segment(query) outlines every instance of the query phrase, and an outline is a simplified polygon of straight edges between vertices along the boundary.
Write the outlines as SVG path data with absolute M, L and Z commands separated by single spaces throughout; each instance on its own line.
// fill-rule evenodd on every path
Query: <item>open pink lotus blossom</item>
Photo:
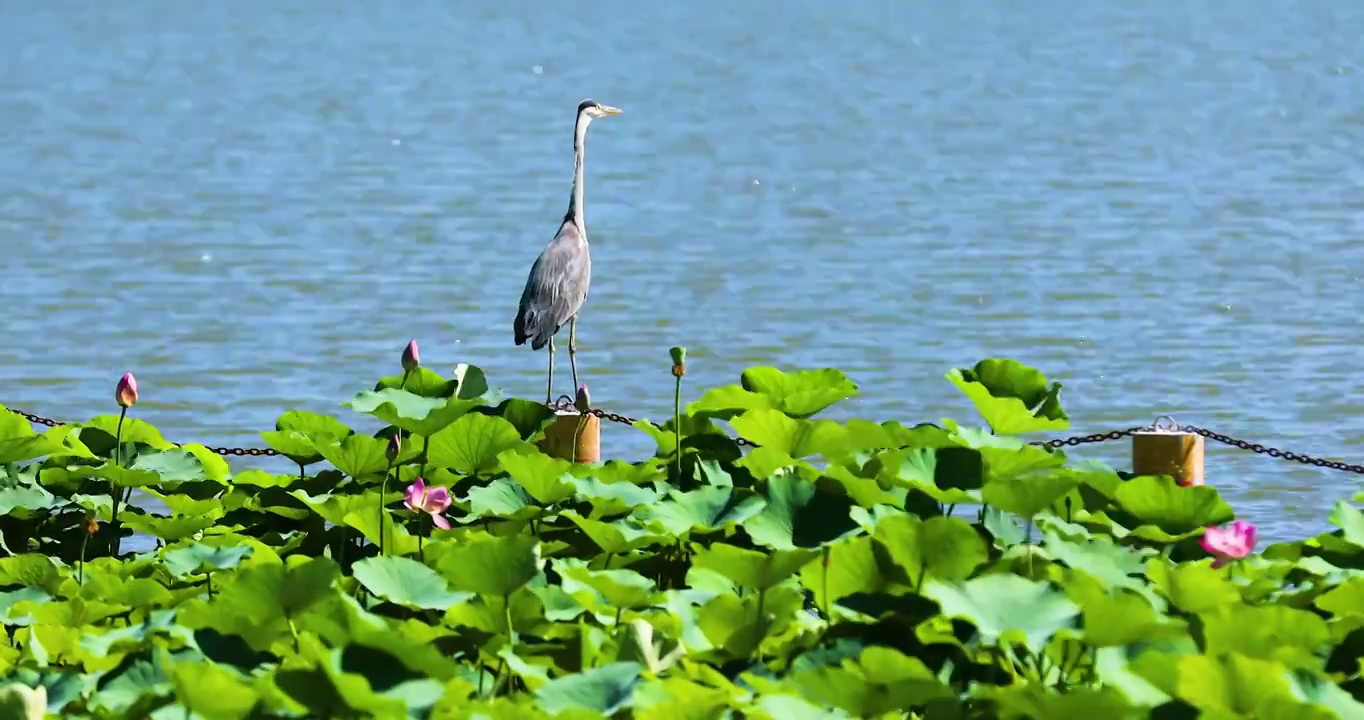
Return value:
M 126 372 L 121 378 L 117 384 L 115 397 L 119 406 L 126 409 L 135 404 L 138 400 L 138 389 L 137 382 L 134 376 L 131 372 Z
M 1233 560 L 1244 558 L 1250 555 L 1256 543 L 1257 529 L 1255 525 L 1247 521 L 1238 519 L 1228 525 L 1220 527 L 1215 526 L 1207 527 L 1200 542 L 1203 548 L 1215 556 L 1213 567 L 1220 567 Z
M 405 506 L 411 511 L 428 513 L 437 527 L 448 530 L 451 526 L 442 513 L 447 510 L 451 503 L 450 495 L 447 489 L 443 487 L 428 488 L 422 478 L 418 477 L 405 491 Z

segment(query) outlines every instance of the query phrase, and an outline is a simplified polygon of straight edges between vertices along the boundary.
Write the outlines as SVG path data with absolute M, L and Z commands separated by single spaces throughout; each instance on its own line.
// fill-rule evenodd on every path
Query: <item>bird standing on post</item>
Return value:
M 514 325 L 515 343 L 518 347 L 530 339 L 532 349 L 537 351 L 548 345 L 549 367 L 547 382 L 547 403 L 552 402 L 555 352 L 554 336 L 564 323 L 569 323 L 569 355 L 575 391 L 578 386 L 576 363 L 576 322 L 578 314 L 587 297 L 590 282 L 591 264 L 584 218 L 584 145 L 587 128 L 593 119 L 621 113 L 619 109 L 588 99 L 579 103 L 574 133 L 575 171 L 568 209 L 554 238 L 541 253 L 531 268 L 520 302 Z

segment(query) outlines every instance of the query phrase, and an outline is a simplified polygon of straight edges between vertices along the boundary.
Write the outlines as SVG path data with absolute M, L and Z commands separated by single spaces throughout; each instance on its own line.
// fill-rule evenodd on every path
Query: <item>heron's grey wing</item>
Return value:
M 590 282 L 591 263 L 588 249 L 577 226 L 570 221 L 565 221 L 553 239 L 533 264 L 522 295 L 515 328 L 517 344 L 521 344 L 527 339 L 531 339 L 533 348 L 537 350 L 544 346 L 563 324 L 576 315 L 586 298 Z

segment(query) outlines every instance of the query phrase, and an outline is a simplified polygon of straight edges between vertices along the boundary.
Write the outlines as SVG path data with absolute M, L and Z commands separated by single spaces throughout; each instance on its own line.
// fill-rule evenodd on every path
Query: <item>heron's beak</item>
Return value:
M 606 115 L 616 115 L 622 112 L 620 108 L 605 105 L 601 105 L 599 110 Z

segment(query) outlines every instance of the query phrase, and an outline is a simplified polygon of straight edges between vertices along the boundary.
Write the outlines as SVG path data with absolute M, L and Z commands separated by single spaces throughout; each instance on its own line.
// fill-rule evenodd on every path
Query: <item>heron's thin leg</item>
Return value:
M 547 380 L 546 399 L 546 404 L 551 404 L 553 400 L 553 396 L 552 392 L 553 384 L 555 349 L 553 337 L 551 336 L 548 343 L 548 351 L 549 363 Z
M 579 387 L 578 374 L 576 368 L 576 315 L 569 320 L 569 353 L 574 392 L 576 398 L 576 393 Z

